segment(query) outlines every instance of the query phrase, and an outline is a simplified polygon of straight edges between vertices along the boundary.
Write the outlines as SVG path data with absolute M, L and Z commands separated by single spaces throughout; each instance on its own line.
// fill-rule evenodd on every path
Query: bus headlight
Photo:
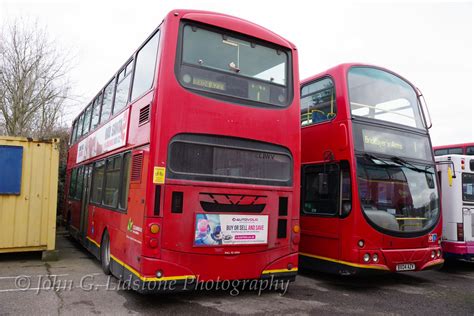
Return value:
M 436 255 L 436 253 L 433 249 L 431 252 L 431 258 L 434 259 Z
M 361 248 L 363 248 L 365 244 L 364 239 L 363 241 L 362 239 L 358 241 L 358 246 Z
M 441 250 L 437 250 L 437 256 L 440 257 L 441 257 Z
M 378 262 L 379 259 L 377 254 L 373 254 L 372 259 L 374 262 Z
M 157 272 L 156 270 L 156 277 L 159 278 L 163 277 L 163 271 L 162 270 L 158 270 Z
M 369 262 L 371 257 L 370 258 L 370 254 L 366 253 L 367 254 L 364 254 L 363 258 L 364 262 Z

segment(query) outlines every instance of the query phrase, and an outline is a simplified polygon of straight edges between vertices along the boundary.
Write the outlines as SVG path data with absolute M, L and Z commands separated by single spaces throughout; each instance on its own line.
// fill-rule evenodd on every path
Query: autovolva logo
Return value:
M 232 221 L 243 222 L 253 222 L 258 221 L 258 218 L 232 218 Z

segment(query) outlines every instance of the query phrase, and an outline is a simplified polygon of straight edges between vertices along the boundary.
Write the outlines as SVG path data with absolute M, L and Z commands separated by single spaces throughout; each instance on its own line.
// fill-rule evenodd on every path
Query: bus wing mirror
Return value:
M 319 173 L 318 176 L 318 191 L 320 195 L 325 195 L 329 194 L 328 175 L 327 173 Z
M 435 188 L 433 174 L 429 173 L 425 173 L 425 176 L 427 184 L 430 189 L 434 189 Z

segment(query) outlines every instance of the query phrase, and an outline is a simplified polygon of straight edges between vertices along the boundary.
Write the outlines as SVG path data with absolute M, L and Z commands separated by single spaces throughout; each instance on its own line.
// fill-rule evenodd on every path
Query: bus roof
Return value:
M 350 68 L 355 66 L 360 67 L 367 67 L 376 68 L 381 70 L 386 71 L 395 75 L 411 85 L 415 88 L 416 88 L 410 81 L 397 73 L 384 67 L 379 66 L 371 64 L 362 63 L 354 62 L 350 62 L 348 63 L 342 63 L 326 70 L 315 75 L 309 77 L 301 81 L 301 85 L 305 84 L 314 80 L 321 77 L 326 76 L 326 75 L 331 76 L 341 71 L 345 72 Z
M 472 146 L 474 146 L 474 142 L 469 142 L 471 143 L 462 143 L 446 145 L 433 146 L 433 148 L 434 150 L 441 149 L 453 148 L 458 147 L 462 148 Z

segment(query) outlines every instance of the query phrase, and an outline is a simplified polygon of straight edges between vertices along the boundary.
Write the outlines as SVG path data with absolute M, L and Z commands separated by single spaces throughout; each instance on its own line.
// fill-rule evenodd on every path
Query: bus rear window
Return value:
M 178 78 L 184 87 L 220 96 L 224 96 L 277 106 L 285 106 L 289 104 L 289 84 L 288 76 L 289 54 L 288 50 L 275 46 L 275 47 L 250 38 L 232 36 L 223 31 L 213 31 L 193 25 L 185 24 L 182 29 L 182 40 L 181 63 Z
M 185 140 L 173 141 L 170 146 L 169 161 L 170 178 L 222 182 L 288 186 L 292 184 L 292 159 L 288 151 L 278 146 L 266 144 L 263 148 L 259 148 L 258 142 L 229 139 L 228 143 L 220 141 L 223 137 L 208 137 L 204 137 L 198 142 Z M 196 135 L 197 139 L 202 138 Z
M 464 173 L 462 175 L 462 185 L 463 197 L 463 201 L 469 201 L 474 202 L 474 174 Z

